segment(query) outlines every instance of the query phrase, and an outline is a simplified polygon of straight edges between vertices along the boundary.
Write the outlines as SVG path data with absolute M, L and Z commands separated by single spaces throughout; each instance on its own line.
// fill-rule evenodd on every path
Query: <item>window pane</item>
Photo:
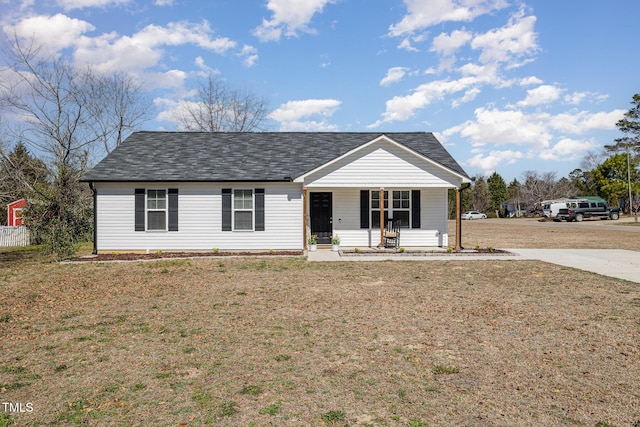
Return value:
M 374 229 L 379 229 L 380 227 L 380 211 L 378 210 L 376 211 L 372 211 L 371 214 L 371 228 Z M 385 210 L 384 214 L 384 218 L 385 228 L 389 217 L 389 212 Z
M 252 221 L 252 211 L 237 211 L 234 213 L 235 217 L 235 230 L 252 230 L 253 226 Z
M 393 213 L 393 217 L 394 221 L 400 221 L 400 224 L 399 224 L 401 228 L 409 228 L 409 212 L 407 211 L 394 211 Z
M 234 209 L 252 209 L 253 205 L 252 190 L 234 190 Z
M 147 230 L 166 230 L 166 211 L 148 211 L 148 219 Z
M 166 190 L 148 190 L 147 199 L 147 209 L 166 209 Z
M 401 194 L 401 207 L 407 209 L 409 208 L 409 199 L 410 201 L 409 195 L 409 191 L 402 191 Z

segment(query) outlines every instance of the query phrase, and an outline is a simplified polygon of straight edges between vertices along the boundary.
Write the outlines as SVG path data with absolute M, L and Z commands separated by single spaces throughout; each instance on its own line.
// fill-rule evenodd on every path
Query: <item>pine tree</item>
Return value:
M 493 212 L 500 209 L 500 205 L 507 200 L 508 196 L 508 189 L 506 184 L 503 178 L 495 171 L 487 180 L 489 197 L 489 208 L 491 212 Z

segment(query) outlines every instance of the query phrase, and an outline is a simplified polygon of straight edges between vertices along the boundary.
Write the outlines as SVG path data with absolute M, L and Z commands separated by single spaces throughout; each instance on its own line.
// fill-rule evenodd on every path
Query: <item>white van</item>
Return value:
M 578 203 L 584 199 L 567 199 L 560 201 L 547 201 L 543 202 L 543 216 L 549 218 L 555 219 L 558 214 L 560 209 L 570 208 L 572 207 L 576 208 Z
M 555 218 L 557 215 L 560 209 L 568 208 L 567 207 L 567 203 L 565 202 L 558 202 L 554 203 L 548 203 L 543 205 L 543 216 L 547 218 Z

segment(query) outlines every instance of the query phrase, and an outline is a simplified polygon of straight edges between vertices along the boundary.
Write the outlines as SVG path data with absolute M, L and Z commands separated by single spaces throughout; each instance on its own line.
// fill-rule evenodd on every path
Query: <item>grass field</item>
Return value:
M 302 258 L 220 258 L 129 263 L 58 264 L 49 262 L 34 249 L 0 252 L 0 400 L 21 406 L 26 412 L 0 410 L 0 425 L 54 425 L 389 426 L 528 426 L 533 425 L 640 426 L 640 285 L 563 267 L 530 261 L 459 261 L 340 263 L 308 263 Z M 469 238 L 480 239 L 495 223 L 465 225 Z M 495 226 L 509 237 L 514 231 Z

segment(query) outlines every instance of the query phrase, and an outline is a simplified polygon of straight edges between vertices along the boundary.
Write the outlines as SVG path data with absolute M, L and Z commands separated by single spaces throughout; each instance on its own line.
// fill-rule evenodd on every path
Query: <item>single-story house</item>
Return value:
M 255 133 L 135 132 L 84 176 L 94 193 L 94 251 L 162 251 L 245 250 L 303 250 L 310 235 L 317 235 L 319 244 L 329 244 L 331 235 L 340 235 L 342 247 L 374 247 L 380 245 L 382 229 L 390 218 L 400 222 L 402 247 L 435 247 L 448 245 L 448 189 L 459 189 L 471 179 L 432 133 L 261 132 Z

